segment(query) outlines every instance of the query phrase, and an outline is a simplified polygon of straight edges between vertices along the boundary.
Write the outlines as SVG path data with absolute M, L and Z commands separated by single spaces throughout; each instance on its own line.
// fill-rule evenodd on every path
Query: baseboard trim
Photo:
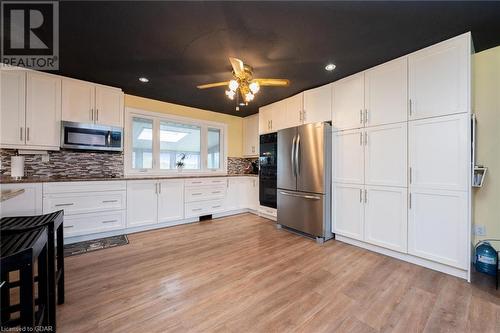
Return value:
M 387 249 L 347 237 L 339 235 L 335 235 L 335 239 L 342 242 L 356 246 L 375 252 L 395 258 L 404 261 L 420 266 L 464 279 L 470 282 L 469 277 L 468 271 L 435 262 L 425 259 Z

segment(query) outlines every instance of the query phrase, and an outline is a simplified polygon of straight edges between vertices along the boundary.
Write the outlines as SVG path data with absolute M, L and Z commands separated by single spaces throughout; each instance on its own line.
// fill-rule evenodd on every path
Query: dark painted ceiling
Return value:
M 69 1 L 60 3 L 60 74 L 123 88 L 126 93 L 236 115 L 244 116 L 257 112 L 259 106 L 290 96 L 300 91 L 330 82 L 462 33 L 472 31 L 475 50 L 479 51 L 500 45 L 500 2 L 246 2 L 77 2 Z M 234 111 L 235 104 L 224 96 L 224 87 L 198 91 L 195 85 L 231 79 L 229 56 L 238 57 L 253 66 L 256 77 L 289 78 L 292 84 L 286 88 L 264 87 L 253 102 L 239 112 Z M 336 63 L 337 69 L 331 73 L 324 71 L 324 65 L 330 62 Z M 141 76 L 149 77 L 150 83 L 144 84 L 137 80 Z

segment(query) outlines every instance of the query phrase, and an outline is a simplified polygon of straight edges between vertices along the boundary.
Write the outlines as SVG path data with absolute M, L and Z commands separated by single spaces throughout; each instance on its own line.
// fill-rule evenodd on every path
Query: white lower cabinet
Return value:
M 178 220 L 182 220 L 184 217 L 184 180 L 168 180 L 159 182 L 158 207 L 158 212 L 157 214 L 159 223 L 168 222 Z
M 24 190 L 23 193 L 15 197 L 2 202 L 0 202 L 0 217 L 23 216 L 37 215 L 42 214 L 42 184 L 27 183 L 25 184 L 1 184 L 0 187 L 2 191 L 9 191 Z
M 455 267 L 463 269 L 467 269 L 467 253 L 470 247 L 467 240 L 468 228 L 468 205 L 467 192 L 455 191 L 431 190 L 412 189 L 410 192 L 408 216 L 408 252 L 416 256 L 446 264 Z
M 332 229 L 335 234 L 339 234 L 348 237 L 360 240 L 364 239 L 363 231 L 364 229 L 364 206 L 363 201 L 364 189 L 363 185 L 358 185 L 334 183 L 333 186 L 333 199 L 332 210 L 333 222 Z
M 94 213 L 70 215 L 64 217 L 64 238 L 85 235 L 96 233 L 106 232 L 125 228 L 125 210 L 120 210 L 118 211 L 114 211 Z
M 364 238 L 366 242 L 400 252 L 407 253 L 407 188 L 373 186 L 366 186 L 364 199 L 365 203 Z

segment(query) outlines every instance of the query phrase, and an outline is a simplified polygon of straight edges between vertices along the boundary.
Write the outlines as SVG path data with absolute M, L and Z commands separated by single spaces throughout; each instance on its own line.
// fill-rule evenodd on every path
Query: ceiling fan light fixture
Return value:
M 225 93 L 227 97 L 231 100 L 233 100 L 235 96 L 235 91 L 231 90 L 226 90 Z
M 249 88 L 253 94 L 255 94 L 260 90 L 260 86 L 258 82 L 254 81 L 249 84 Z
M 250 92 L 245 95 L 245 100 L 248 102 L 252 101 L 254 98 L 254 94 L 253 94 Z
M 239 85 L 239 83 L 235 80 L 233 79 L 229 81 L 229 89 L 234 92 L 235 91 L 238 89 Z

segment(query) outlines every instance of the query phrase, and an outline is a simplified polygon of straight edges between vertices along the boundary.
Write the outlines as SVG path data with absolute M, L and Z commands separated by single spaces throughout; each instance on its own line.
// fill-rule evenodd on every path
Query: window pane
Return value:
M 208 128 L 208 152 L 207 167 L 210 169 L 220 169 L 220 130 L 218 129 Z
M 152 139 L 153 121 L 149 119 L 140 118 L 134 117 L 133 120 L 132 130 L 133 134 L 132 143 L 133 147 L 132 160 L 132 168 L 143 169 L 148 168 L 152 168 L 152 153 L 153 143 Z
M 170 122 L 160 122 L 160 169 L 176 169 L 178 162 L 184 162 L 184 169 L 200 169 L 200 151 L 201 129 L 199 126 Z

